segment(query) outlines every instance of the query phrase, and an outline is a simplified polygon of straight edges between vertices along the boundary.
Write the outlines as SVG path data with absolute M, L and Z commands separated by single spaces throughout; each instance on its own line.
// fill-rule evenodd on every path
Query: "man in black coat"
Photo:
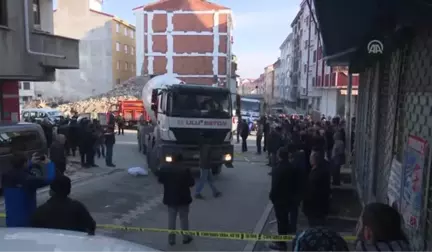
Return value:
M 37 208 L 32 217 L 31 224 L 32 227 L 43 228 L 59 229 L 83 232 L 94 235 L 96 227 L 96 223 L 87 209 L 81 202 L 68 198 L 71 190 L 71 180 L 65 176 L 61 176 L 56 178 L 50 186 L 50 192 L 51 198 L 46 202 Z
M 298 210 L 301 199 L 301 192 L 303 179 L 303 170 L 296 166 L 295 154 L 296 150 L 295 145 L 289 145 L 289 146 L 281 148 L 278 153 L 279 161 L 278 165 L 273 169 L 272 176 L 271 189 L 269 197 L 273 204 L 276 217 L 279 235 L 295 234 L 297 230 Z M 288 245 L 284 242 L 275 242 L 269 246 L 275 250 L 286 250 Z
M 190 188 L 194 186 L 195 182 L 191 172 L 189 169 L 181 167 L 177 167 L 172 169 L 161 170 L 158 177 L 159 182 L 163 184 L 164 190 L 163 202 L 168 208 L 168 229 L 175 230 L 176 228 L 177 215 L 179 215 L 180 221 L 181 230 L 189 230 L 189 222 L 188 218 L 189 210 L 189 206 L 192 202 L 192 198 Z M 175 234 L 168 234 L 168 241 L 170 245 L 174 245 L 176 242 Z M 192 242 L 193 238 L 189 235 L 183 235 L 183 245 Z
M 248 124 L 245 119 L 242 122 L 241 129 L 242 147 L 242 152 L 247 152 L 247 139 L 250 133 Z
M 309 227 L 324 226 L 326 221 L 326 218 L 329 212 L 330 204 L 331 188 L 330 183 L 331 179 L 329 165 L 327 161 L 323 158 L 322 154 L 318 152 L 312 151 L 310 158 L 311 170 L 308 176 L 304 195 L 303 204 L 303 212 L 307 218 L 309 223 Z

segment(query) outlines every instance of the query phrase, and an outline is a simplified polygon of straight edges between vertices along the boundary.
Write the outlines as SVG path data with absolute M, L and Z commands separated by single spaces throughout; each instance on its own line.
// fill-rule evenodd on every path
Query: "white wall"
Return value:
M 40 6 L 41 26 L 41 30 L 54 34 L 53 13 L 53 0 L 40 0 Z
M 80 40 L 79 54 L 80 58 L 80 69 L 76 70 L 56 70 L 56 81 L 53 83 L 45 83 L 39 82 L 35 83 L 35 90 L 42 93 L 42 97 L 48 98 L 61 96 L 65 99 L 73 99 L 84 98 L 106 92 L 112 89 L 114 85 L 112 78 L 113 74 L 112 69 L 112 42 L 111 23 L 107 22 L 103 27 L 96 28 L 88 32 L 85 37 Z
M 144 11 L 141 9 L 139 9 L 134 12 L 134 14 L 136 17 L 136 24 L 135 41 L 136 41 L 135 45 L 136 51 L 135 50 L 136 60 L 136 73 L 137 75 L 141 75 L 145 55 L 144 52 Z
M 323 89 L 322 92 L 321 96 L 320 113 L 325 115 L 328 116 L 332 116 L 332 117 L 337 115 L 337 98 L 339 90 L 335 89 Z
M 101 12 L 102 10 L 102 1 L 104 0 L 89 0 L 89 8 L 93 10 Z

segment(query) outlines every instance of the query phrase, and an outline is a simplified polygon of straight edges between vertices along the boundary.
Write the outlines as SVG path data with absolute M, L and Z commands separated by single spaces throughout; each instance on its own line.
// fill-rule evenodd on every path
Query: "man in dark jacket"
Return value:
M 72 118 L 69 124 L 69 133 L 67 137 L 68 144 L 70 148 L 73 157 L 74 156 L 75 157 L 80 135 L 79 131 L 80 129 L 76 119 L 74 118 Z
M 273 170 L 272 175 L 271 189 L 269 197 L 273 204 L 276 217 L 279 235 L 296 234 L 297 228 L 298 210 L 301 198 L 301 186 L 303 181 L 302 176 L 303 172 L 295 163 L 296 161 L 294 156 L 296 149 L 294 145 L 290 145 L 280 149 L 278 153 L 280 161 L 275 169 Z M 288 245 L 284 242 L 275 242 L 269 246 L 275 250 L 286 250 Z
M 192 202 L 190 188 L 194 186 L 195 182 L 192 174 L 189 169 L 180 167 L 174 169 L 161 170 L 158 177 L 159 182 L 164 185 L 164 191 L 163 202 L 168 208 L 168 229 L 173 230 L 177 229 L 176 228 L 177 215 L 180 219 L 180 225 L 182 230 L 189 230 L 189 222 L 188 218 L 189 210 L 189 206 Z M 176 241 L 175 234 L 168 234 L 168 241 L 170 245 L 174 245 Z M 183 244 L 188 244 L 194 239 L 188 235 L 183 235 Z
M 303 201 L 303 212 L 308 219 L 309 225 L 311 227 L 321 226 L 325 225 L 326 218 L 329 212 L 331 191 L 330 182 L 330 171 L 328 162 L 323 159 L 321 154 L 312 150 L 310 157 L 311 170 L 308 176 L 308 179 L 306 185 L 306 189 Z
M 118 131 L 118 135 L 122 134 L 123 136 L 124 134 L 125 120 L 122 114 L 123 113 L 119 113 L 119 115 L 116 120 L 117 121 Z
M 106 154 L 105 158 L 106 164 L 108 167 L 115 167 L 115 164 L 113 164 L 113 149 L 115 142 L 115 136 L 114 129 L 114 125 L 108 125 L 107 131 L 104 134 L 105 143 L 106 149 Z
M 6 227 L 29 227 L 31 217 L 37 207 L 36 196 L 36 190 L 51 183 L 55 179 L 56 173 L 56 169 L 54 165 L 46 156 L 34 155 L 30 163 L 27 158 L 24 153 L 14 153 L 11 162 L 13 168 L 2 176 L 2 184 L 4 192 L 4 196 L 6 215 Z M 38 169 L 41 176 L 36 175 L 31 171 L 36 169 Z
M 247 152 L 247 139 L 250 133 L 249 131 L 249 127 L 247 122 L 245 121 L 247 120 L 243 120 L 242 122 L 241 129 L 242 147 L 242 152 Z
M 277 162 L 277 152 L 284 144 L 282 137 L 282 128 L 278 125 L 270 134 L 270 136 L 268 142 L 269 163 L 270 167 L 275 167 Z
M 81 232 L 85 232 L 91 235 L 94 235 L 96 227 L 96 223 L 84 205 L 81 202 L 68 198 L 71 191 L 71 180 L 65 176 L 61 176 L 56 179 L 53 182 L 50 186 L 50 192 L 51 198 L 46 202 L 37 208 L 32 217 L 31 223 L 33 227 L 68 230 Z
M 55 140 L 51 146 L 50 149 L 50 158 L 59 172 L 62 174 L 65 172 L 67 162 L 65 152 L 65 144 L 64 144 L 66 140 L 65 136 L 61 134 L 57 134 L 59 135 L 56 135 Z

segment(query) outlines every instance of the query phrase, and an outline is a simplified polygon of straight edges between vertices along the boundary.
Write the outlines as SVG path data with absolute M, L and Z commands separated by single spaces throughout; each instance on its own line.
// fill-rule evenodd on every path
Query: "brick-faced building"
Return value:
M 136 58 L 137 73 L 155 75 L 169 73 L 189 83 L 204 84 L 214 84 L 217 76 L 220 82 L 224 82 L 227 76 L 228 66 L 231 61 L 231 33 L 232 29 L 231 10 L 225 7 L 202 0 L 166 0 L 135 8 L 134 12 L 136 16 Z

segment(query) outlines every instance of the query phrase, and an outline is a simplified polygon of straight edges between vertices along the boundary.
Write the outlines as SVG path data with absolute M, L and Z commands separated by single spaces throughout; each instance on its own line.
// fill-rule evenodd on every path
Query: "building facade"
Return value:
M 29 0 L 2 0 L 0 12 L 0 33 L 3 43 L 0 49 L 0 57 L 3 63 L 0 69 L 0 93 L 1 97 L 0 112 L 0 117 L 1 121 L 16 121 L 19 117 L 19 81 L 51 81 L 55 80 L 56 69 L 75 69 L 79 68 L 79 56 L 78 52 L 79 42 L 75 39 L 59 36 L 53 34 L 53 0 L 47 0 L 31 1 Z
M 272 64 L 264 68 L 264 99 L 268 106 L 276 103 L 276 101 L 274 97 L 275 87 L 275 69 L 274 64 Z
M 255 90 L 254 94 L 260 94 L 264 95 L 265 93 L 265 74 L 260 74 L 260 76 L 256 79 L 253 82 L 253 86 L 257 87 L 256 88 L 256 92 Z
M 25 81 L 23 82 L 19 82 L 19 95 L 20 105 L 24 105 L 25 103 L 30 101 L 36 98 L 36 93 L 34 88 L 34 84 L 33 82 Z
M 297 87 L 293 86 L 292 79 L 291 81 L 293 62 L 293 33 L 290 33 L 283 42 L 280 47 L 280 73 L 279 85 L 282 87 L 281 90 L 282 102 L 286 105 L 292 108 L 295 108 L 297 99 L 297 94 L 298 92 Z
M 293 33 L 292 42 L 292 68 L 291 81 L 293 86 L 298 86 L 297 110 L 307 113 L 323 114 L 327 116 L 344 116 L 345 108 L 346 91 L 348 76 L 348 68 L 343 66 L 331 67 L 328 65 L 323 57 L 322 40 L 316 21 L 315 7 L 312 1 L 310 8 L 306 1 L 302 1 L 300 10 L 291 25 Z M 354 89 L 353 94 L 356 94 L 358 86 L 358 76 L 353 76 Z M 353 99 L 354 104 L 357 99 Z
M 110 14 L 102 12 L 102 0 L 76 0 L 72 1 L 64 0 L 57 0 L 57 8 L 54 12 L 54 32 L 59 35 L 72 37 L 76 39 L 80 40 L 79 53 L 80 51 L 80 69 L 72 71 L 58 71 L 57 76 L 57 80 L 53 83 L 35 83 L 35 89 L 46 97 L 62 97 L 66 99 L 79 99 L 103 93 L 112 89 L 117 85 L 126 81 L 130 78 L 136 76 L 135 67 L 135 27 L 132 25 Z
M 237 78 L 238 88 L 238 92 L 241 96 L 242 95 L 252 94 L 256 89 L 255 82 L 254 84 L 255 79 L 251 79 L 247 78 L 246 79 L 242 78 Z
M 171 74 L 189 83 L 206 84 L 226 83 L 227 76 L 232 77 L 234 70 L 232 66 L 232 24 L 231 9 L 201 0 L 167 0 L 135 8 L 134 12 L 136 16 L 137 34 L 136 40 L 137 50 L 136 60 L 137 64 L 136 71 L 144 75 Z
M 282 74 L 281 64 L 281 60 L 279 59 L 273 64 L 274 66 L 274 102 L 277 103 L 281 103 L 283 100 L 283 89 L 281 73 Z

